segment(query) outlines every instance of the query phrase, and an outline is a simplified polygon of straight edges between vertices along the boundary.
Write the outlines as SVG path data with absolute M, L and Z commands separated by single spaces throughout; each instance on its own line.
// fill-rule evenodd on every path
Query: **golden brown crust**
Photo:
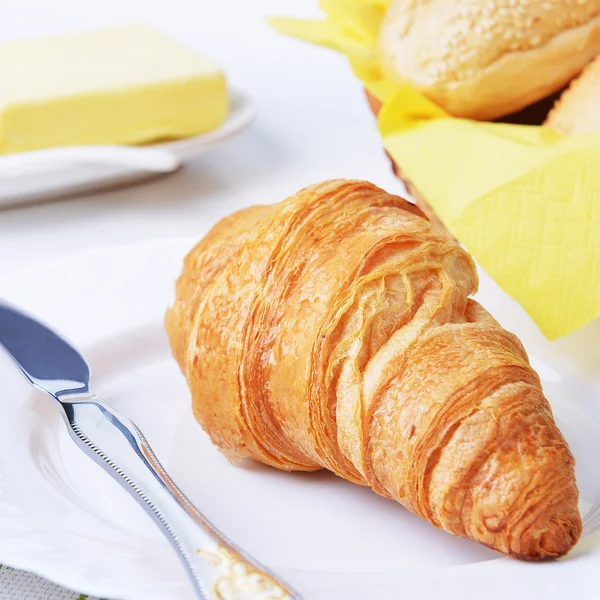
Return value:
M 178 283 L 176 303 L 165 318 L 175 354 L 190 385 L 195 415 L 216 445 L 230 458 L 248 457 L 285 470 L 327 469 L 397 501 L 435 525 L 519 558 L 540 559 L 564 555 L 579 538 L 581 527 L 573 458 L 553 419 L 550 408 L 520 342 L 468 296 L 478 287 L 474 261 L 459 245 L 434 230 L 414 206 L 364 181 L 331 181 L 309 187 L 276 206 L 247 209 L 223 220 L 189 255 Z
M 380 49 L 384 71 L 392 79 L 409 82 L 454 116 L 490 120 L 515 112 L 560 89 L 581 71 L 586 64 L 600 52 L 600 0 L 530 0 L 526 2 L 469 0 L 450 2 L 446 0 L 394 0 L 383 22 L 380 33 Z
M 570 135 L 575 134 L 600 132 L 600 55 L 590 63 L 579 77 L 571 83 L 570 87 L 563 93 L 548 116 L 544 124 L 562 133 Z

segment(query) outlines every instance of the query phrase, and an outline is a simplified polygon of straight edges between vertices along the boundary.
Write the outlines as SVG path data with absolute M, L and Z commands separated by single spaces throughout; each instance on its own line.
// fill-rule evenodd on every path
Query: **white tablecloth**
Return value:
M 0 40 L 140 21 L 155 25 L 216 60 L 226 71 L 231 85 L 251 95 L 258 107 L 258 116 L 251 128 L 242 135 L 179 172 L 161 180 L 118 191 L 30 207 L 0 211 L 0 274 L 90 247 L 130 243 L 142 239 L 195 235 L 198 216 L 207 216 L 215 220 L 245 205 L 277 202 L 306 185 L 327 178 L 342 177 L 367 179 L 393 192 L 401 190 L 382 151 L 375 124 L 361 90 L 344 59 L 337 54 L 279 36 L 264 21 L 266 15 L 286 14 L 311 17 L 319 14 L 315 0 L 65 0 L 4 0 L 0 13 Z M 80 595 L 64 591 L 36 577 L 2 568 L 0 572 L 0 600 L 70 600 Z
M 29 572 L 23 571 L 18 571 L 5 567 L 0 567 L 0 600 L 101 600 L 94 597 L 79 594 L 58 586 Z

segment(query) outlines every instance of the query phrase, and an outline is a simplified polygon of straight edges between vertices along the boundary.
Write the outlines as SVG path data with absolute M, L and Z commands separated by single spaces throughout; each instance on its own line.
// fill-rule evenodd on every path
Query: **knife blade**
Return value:
M 0 343 L 32 384 L 58 399 L 68 395 L 89 393 L 90 370 L 86 361 L 71 345 L 51 330 L 23 313 L 12 308 L 4 303 L 0 303 Z
M 135 423 L 115 410 L 94 394 L 90 387 L 90 368 L 81 354 L 63 338 L 34 318 L 0 300 L 0 344 L 31 383 L 54 398 L 58 404 L 72 439 L 82 450 L 126 489 L 146 511 L 161 529 L 177 553 L 186 570 L 197 598 L 207 600 L 232 597 L 238 600 L 301 600 L 301 596 L 275 575 L 235 545 L 200 512 L 175 484 L 157 458 L 145 437 Z

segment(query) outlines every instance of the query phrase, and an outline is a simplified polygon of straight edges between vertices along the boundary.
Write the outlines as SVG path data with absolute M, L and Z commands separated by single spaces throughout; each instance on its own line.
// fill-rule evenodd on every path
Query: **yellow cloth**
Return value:
M 388 2 L 384 0 L 320 0 L 328 18 L 322 22 L 280 18 L 271 19 L 271 24 L 281 32 L 340 51 L 348 57 L 354 71 L 370 92 L 384 102 L 379 117 L 379 127 L 385 148 L 427 200 L 452 233 L 470 250 L 479 263 L 501 287 L 521 304 L 549 339 L 555 339 L 578 329 L 600 315 L 600 134 L 564 137 L 547 128 L 481 122 L 452 118 L 412 87 L 385 80 L 378 66 L 376 44 L 377 32 Z

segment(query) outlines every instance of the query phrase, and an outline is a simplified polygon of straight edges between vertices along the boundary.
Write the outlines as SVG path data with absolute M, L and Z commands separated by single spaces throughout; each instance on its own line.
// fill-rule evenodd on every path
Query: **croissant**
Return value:
M 539 381 L 518 338 L 506 331 L 470 296 L 479 285 L 473 260 L 456 242 L 435 230 L 415 206 L 366 182 L 334 180 L 308 187 L 278 205 L 250 207 L 221 220 L 187 256 L 176 286 L 176 302 L 166 313 L 166 326 L 174 355 L 190 386 L 195 418 L 230 461 L 247 457 L 283 470 L 311 471 L 324 468 L 396 501 L 434 525 L 520 559 L 541 559 L 562 556 L 575 544 L 582 532 L 572 454 L 556 425 Z

